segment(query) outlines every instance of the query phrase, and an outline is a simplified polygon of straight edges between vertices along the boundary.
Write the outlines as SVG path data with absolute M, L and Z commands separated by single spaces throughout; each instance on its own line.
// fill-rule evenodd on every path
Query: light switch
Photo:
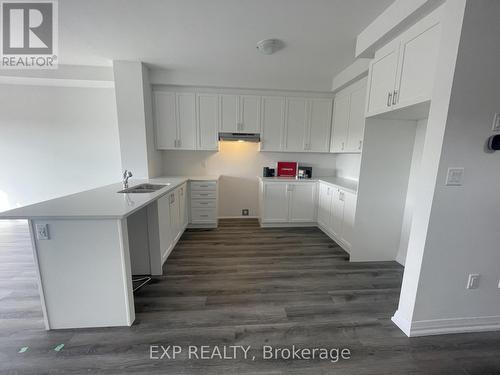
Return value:
M 469 274 L 467 285 L 467 289 L 476 289 L 479 287 L 479 283 L 480 275 L 478 274 Z
M 494 131 L 500 131 L 500 115 L 499 113 L 495 113 L 494 118 L 492 129 Z
M 49 240 L 49 237 L 48 224 L 36 224 L 36 231 L 37 239 L 40 240 Z
M 464 173 L 464 168 L 449 168 L 447 174 L 446 185 L 449 186 L 461 186 L 462 184 L 463 177 Z

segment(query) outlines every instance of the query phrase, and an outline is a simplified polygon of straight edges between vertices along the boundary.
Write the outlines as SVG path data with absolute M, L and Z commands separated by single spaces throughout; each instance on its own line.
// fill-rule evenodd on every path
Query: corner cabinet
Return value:
M 310 182 L 306 181 L 302 182 L 268 181 L 261 180 L 259 192 L 260 210 L 260 221 L 262 226 L 271 225 L 314 225 L 316 222 L 317 188 L 316 182 Z
M 219 104 L 217 95 L 162 91 L 153 91 L 154 119 L 156 138 L 156 148 L 160 150 L 218 150 Z
M 375 57 L 370 64 L 368 84 L 368 92 L 366 108 L 366 118 L 371 116 L 424 103 L 431 100 L 435 72 L 441 35 L 440 20 L 443 6 L 441 6 L 403 33 L 396 39 L 390 42 L 375 53 Z
M 332 134 L 330 146 L 330 152 L 335 153 L 359 153 L 362 151 L 365 123 L 365 103 L 367 78 L 364 78 L 342 90 L 335 96 L 332 126 Z

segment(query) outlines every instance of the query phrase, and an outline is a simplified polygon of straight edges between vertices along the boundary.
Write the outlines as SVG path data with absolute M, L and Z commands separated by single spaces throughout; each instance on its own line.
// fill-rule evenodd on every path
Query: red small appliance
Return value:
M 277 165 L 277 176 L 280 177 L 296 177 L 297 173 L 297 162 L 278 162 Z

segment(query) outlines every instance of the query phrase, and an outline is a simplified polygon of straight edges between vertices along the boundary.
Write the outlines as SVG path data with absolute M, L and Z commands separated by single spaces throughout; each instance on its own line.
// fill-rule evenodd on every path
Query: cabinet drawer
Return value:
M 191 198 L 194 199 L 215 199 L 217 196 L 216 191 L 191 191 Z
M 191 211 L 191 220 L 193 223 L 200 222 L 212 222 L 216 221 L 216 212 L 215 208 L 207 209 L 192 208 Z
M 215 191 L 216 189 L 216 182 L 214 181 L 194 181 L 190 183 L 191 185 L 191 191 Z
M 215 208 L 216 206 L 216 200 L 212 199 L 204 200 L 206 199 L 198 199 L 196 200 L 192 200 L 191 203 L 191 207 L 194 208 Z

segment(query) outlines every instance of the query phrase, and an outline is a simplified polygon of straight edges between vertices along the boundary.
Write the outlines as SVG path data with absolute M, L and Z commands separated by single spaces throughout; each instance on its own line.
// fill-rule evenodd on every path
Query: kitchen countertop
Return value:
M 3 212 L 0 212 L 0 220 L 17 219 L 96 219 L 123 219 L 173 190 L 188 180 L 201 181 L 218 180 L 218 176 L 198 176 L 194 177 L 161 177 L 150 179 L 130 179 L 129 188 L 143 183 L 160 184 L 170 184 L 152 193 L 116 193 L 124 188 L 121 182 L 37 203 Z
M 310 179 L 302 179 L 291 177 L 259 177 L 262 181 L 266 181 L 273 182 L 271 181 L 280 182 L 321 182 L 336 186 L 353 193 L 357 195 L 358 181 L 354 180 L 337 177 L 331 177 L 314 177 Z

